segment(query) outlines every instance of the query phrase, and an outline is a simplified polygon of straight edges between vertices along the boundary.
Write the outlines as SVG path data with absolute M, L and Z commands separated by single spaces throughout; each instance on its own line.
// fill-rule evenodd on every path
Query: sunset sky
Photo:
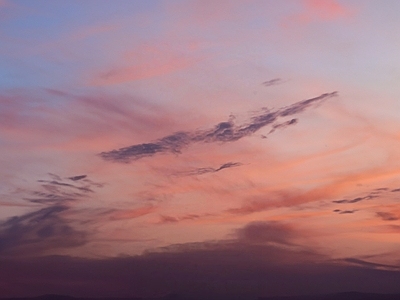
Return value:
M 400 1 L 334 0 L 162 0 L 124 1 L 0 0 L 0 296 L 34 296 L 51 293 L 79 296 L 160 296 L 173 292 L 189 295 L 247 297 L 351 291 L 400 293 L 400 39 Z

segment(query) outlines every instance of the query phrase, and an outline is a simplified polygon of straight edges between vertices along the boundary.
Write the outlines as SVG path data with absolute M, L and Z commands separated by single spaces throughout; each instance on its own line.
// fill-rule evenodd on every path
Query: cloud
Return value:
M 362 197 L 357 197 L 353 199 L 344 199 L 331 201 L 334 203 L 341 204 L 352 203 L 356 203 L 361 201 L 366 200 L 372 199 L 378 197 L 375 195 L 370 195 L 372 194 Z
M 11 218 L 0 224 L 0 253 L 3 255 L 25 255 L 23 256 L 37 255 L 53 249 L 65 248 L 81 246 L 86 243 L 87 237 L 85 232 L 73 229 L 61 216 L 68 208 L 67 206 L 57 205 L 53 205 L 21 216 Z
M 54 104 L 54 95 L 50 94 L 42 89 L 20 89 L 0 92 L 0 134 L 6 143 L 2 154 L 8 157 L 28 152 L 27 157 L 33 155 L 37 157 L 43 155 L 43 149 L 50 149 L 54 154 L 66 153 L 70 156 L 72 152 L 99 152 L 106 147 L 111 147 L 126 137 L 125 143 L 134 135 L 136 139 L 148 138 L 148 132 L 159 132 L 163 135 L 168 132 L 166 128 L 174 130 L 178 125 L 179 120 L 172 111 L 161 107 L 139 98 L 125 95 L 113 95 L 105 93 L 87 93 L 80 95 L 69 94 L 61 99 L 57 99 L 57 105 Z M 18 146 L 18 152 L 14 150 Z
M 244 215 L 265 210 L 270 207 L 274 205 L 270 203 L 265 201 L 259 201 L 255 200 L 253 201 L 249 201 L 240 207 L 236 208 L 232 208 L 225 211 L 232 214 Z
M 56 203 L 65 205 L 65 202 L 79 200 L 88 196 L 88 193 L 94 193 L 93 187 L 102 187 L 97 184 L 86 179 L 87 175 L 81 176 L 69 177 L 68 179 L 74 181 L 74 184 L 66 183 L 57 175 L 49 173 L 49 175 L 55 179 L 59 180 L 40 180 L 36 181 L 43 184 L 40 185 L 40 190 L 30 191 L 28 196 L 23 199 L 33 203 L 43 203 L 41 204 L 50 203 Z
M 338 92 L 333 92 L 320 95 L 320 96 L 298 102 L 286 107 L 271 111 L 262 111 L 257 115 L 253 117 L 245 123 L 237 125 L 231 120 L 217 124 L 212 129 L 206 130 L 200 130 L 192 132 L 180 131 L 149 143 L 138 144 L 114 150 L 103 152 L 99 154 L 103 159 L 116 162 L 122 162 L 126 163 L 132 161 L 162 153 L 172 153 L 179 154 L 186 147 L 194 143 L 224 143 L 236 141 L 244 137 L 249 136 L 268 125 L 274 126 L 275 121 L 280 118 L 290 116 L 304 112 L 306 109 L 319 104 L 332 97 L 336 96 Z M 276 125 L 277 128 L 295 124 L 298 120 L 293 119 L 285 123 Z
M 352 214 L 356 212 L 358 210 L 346 210 L 334 209 L 336 210 L 332 210 L 335 212 L 341 214 Z
M 293 245 L 292 240 L 296 235 L 292 227 L 276 222 L 253 222 L 240 229 L 236 232 L 240 241 L 252 243 L 265 243 L 272 242 L 284 245 Z
M 75 229 L 72 221 L 68 219 L 74 203 L 82 201 L 95 193 L 92 188 L 97 186 L 86 178 L 87 176 L 82 177 L 73 184 L 65 183 L 61 177 L 55 174 L 49 173 L 50 180 L 37 180 L 40 184 L 38 188 L 33 190 L 20 190 L 29 195 L 21 199 L 40 206 L 34 206 L 35 210 L 19 216 L 12 217 L 0 223 L 0 255 L 13 256 L 35 256 L 47 253 L 55 249 L 78 247 L 86 244 L 88 237 L 87 232 Z M 77 177 L 75 176 L 68 179 Z
M 40 295 L 51 292 L 61 294 L 67 291 L 69 295 L 80 297 L 159 297 L 174 292 L 182 296 L 194 299 L 252 299 L 269 296 L 305 294 L 318 294 L 354 290 L 365 292 L 380 292 L 393 293 L 400 292 L 400 274 L 398 266 L 371 262 L 354 257 L 342 259 L 334 259 L 302 247 L 292 245 L 292 240 L 300 234 L 289 226 L 275 222 L 256 222 L 237 229 L 232 239 L 224 240 L 172 245 L 147 251 L 141 255 L 96 259 L 60 256 L 50 256 L 21 259 L 7 258 L 0 257 L 0 276 L 4 285 L 3 296 L 7 297 Z
M 269 80 L 262 83 L 263 85 L 267 87 L 275 85 L 282 83 L 282 79 L 278 78 L 274 78 L 274 79 Z
M 167 43 L 159 45 L 143 45 L 132 51 L 123 55 L 119 62 L 119 66 L 114 67 L 100 73 L 90 82 L 91 85 L 100 86 L 119 84 L 132 81 L 147 79 L 164 75 L 182 70 L 192 66 L 202 60 L 201 58 L 192 57 L 171 48 Z
M 161 220 L 160 223 L 175 223 L 179 222 L 179 219 L 175 217 L 163 215 L 160 216 Z
M 380 197 L 383 195 L 387 194 L 389 188 L 377 188 L 370 191 L 368 195 L 362 197 L 358 197 L 351 199 L 345 199 L 331 201 L 334 203 L 339 204 L 345 204 L 361 202 L 361 201 L 373 199 Z
M 67 178 L 73 181 L 77 181 L 83 179 L 87 177 L 87 175 L 78 175 L 80 176 L 75 176 Z
M 281 123 L 273 125 L 271 130 L 270 130 L 269 134 L 273 133 L 276 129 L 283 129 L 289 126 L 294 125 L 298 123 L 298 120 L 296 119 L 291 119 L 291 120 Z
M 322 19 L 328 20 L 332 20 L 345 16 L 349 14 L 349 9 L 344 6 L 337 1 L 335 0 L 302 0 L 305 5 L 307 10 L 317 15 Z
M 298 13 L 288 16 L 284 21 L 284 25 L 298 25 L 307 25 L 314 22 L 330 22 L 351 16 L 354 13 L 352 9 L 343 5 L 335 0 L 301 0 L 302 7 L 302 11 Z
M 399 220 L 399 219 L 395 214 L 387 212 L 376 212 L 376 215 L 380 218 L 385 221 L 392 221 Z
M 202 215 L 196 214 L 186 214 L 186 215 L 174 217 L 175 216 L 164 215 L 160 215 L 160 220 L 159 224 L 177 223 L 183 221 L 191 221 L 196 220 L 201 218 L 206 217 L 212 216 L 212 214 L 206 214 Z
M 198 168 L 185 172 L 180 172 L 177 174 L 182 175 L 189 176 L 196 175 L 200 175 L 208 173 L 215 173 L 225 169 L 230 168 L 237 167 L 242 165 L 242 163 L 236 162 L 229 162 L 223 164 L 219 167 L 217 168 L 207 167 L 202 168 Z
M 332 211 L 335 212 L 339 214 L 351 214 L 357 211 L 355 210 L 344 210 L 336 209 Z
M 396 266 L 392 265 L 382 264 L 370 262 L 367 262 L 367 261 L 355 258 L 345 258 L 344 261 L 357 265 L 359 265 L 365 267 L 374 269 L 393 270 L 400 271 L 400 266 Z
M 327 183 L 326 185 L 318 186 L 312 189 L 303 191 L 299 191 L 288 189 L 281 189 L 274 191 L 269 190 L 265 191 L 258 191 L 253 195 L 249 195 L 245 197 L 241 206 L 227 209 L 225 212 L 230 214 L 239 215 L 245 215 L 265 211 L 272 208 L 291 207 L 298 207 L 303 204 L 308 203 L 327 200 L 328 199 L 336 198 L 341 194 L 348 191 L 354 182 L 358 182 L 362 179 L 376 178 L 377 174 L 375 171 L 356 173 L 349 176 L 341 177 L 336 180 Z M 389 188 L 378 188 L 370 191 L 366 196 L 362 196 L 351 199 L 332 200 L 332 203 L 339 204 L 354 204 L 363 201 L 375 199 L 380 199 L 388 196 Z M 350 209 L 342 210 L 339 209 L 333 212 L 344 212 L 349 213 Z

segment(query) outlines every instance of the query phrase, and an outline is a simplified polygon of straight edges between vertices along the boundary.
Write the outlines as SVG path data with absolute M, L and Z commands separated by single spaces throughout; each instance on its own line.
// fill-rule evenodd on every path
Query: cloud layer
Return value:
M 352 257 L 332 262 L 325 256 L 303 247 L 296 246 L 293 241 L 299 233 L 284 224 L 266 222 L 255 222 L 237 230 L 235 237 L 230 240 L 176 245 L 153 250 L 139 256 L 102 259 L 88 259 L 59 256 L 51 256 L 26 260 L 1 259 L 0 276 L 6 284 L 2 295 L 15 295 L 16 284 L 24 285 L 26 294 L 61 293 L 68 291 L 70 295 L 79 296 L 159 297 L 173 292 L 196 299 L 254 299 L 261 296 L 331 293 L 332 292 L 358 290 L 368 292 L 380 292 L 384 286 L 386 292 L 400 292 L 397 282 L 400 278 L 400 267 L 371 263 L 356 257 Z

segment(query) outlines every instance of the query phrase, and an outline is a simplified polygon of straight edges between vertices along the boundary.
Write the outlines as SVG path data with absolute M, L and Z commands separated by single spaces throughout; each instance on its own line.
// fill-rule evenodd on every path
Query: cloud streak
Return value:
M 267 87 L 275 85 L 282 83 L 282 79 L 280 78 L 275 78 L 270 80 L 269 80 L 262 83 L 263 85 Z
M 274 110 L 269 110 L 261 112 L 246 122 L 237 125 L 231 120 L 217 124 L 212 129 L 206 130 L 200 130 L 192 132 L 180 131 L 157 140 L 153 142 L 138 144 L 100 153 L 99 156 L 108 161 L 128 163 L 129 162 L 162 153 L 170 153 L 179 154 L 185 148 L 194 143 L 221 143 L 234 142 L 253 134 L 262 128 L 269 125 L 275 126 L 272 130 L 290 125 L 296 124 L 297 120 L 293 119 L 287 122 L 280 124 L 273 124 L 280 118 L 291 116 L 301 113 L 313 106 L 320 104 L 330 98 L 337 96 L 337 92 L 323 94 L 317 97 L 297 102 L 289 106 Z
M 198 168 L 185 172 L 181 172 L 178 174 L 182 175 L 189 176 L 197 175 L 201 175 L 209 173 L 214 173 L 219 172 L 225 169 L 241 166 L 242 164 L 243 163 L 235 162 L 229 162 L 222 164 L 220 167 L 216 168 L 208 167 L 202 168 Z

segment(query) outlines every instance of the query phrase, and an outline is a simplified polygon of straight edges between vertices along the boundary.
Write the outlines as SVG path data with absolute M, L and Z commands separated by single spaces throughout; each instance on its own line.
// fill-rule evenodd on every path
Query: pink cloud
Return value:
M 349 17 L 353 14 L 353 10 L 349 7 L 343 5 L 336 0 L 302 0 L 302 11 L 296 14 L 291 15 L 286 18 L 284 22 L 284 26 L 296 25 L 306 25 L 313 22 L 321 22 L 334 21 L 338 19 L 343 18 Z
M 322 19 L 329 20 L 333 20 L 338 18 L 343 17 L 349 14 L 350 10 L 335 0 L 304 0 L 305 5 L 307 10 L 315 15 L 316 15 Z
M 132 140 L 132 132 L 137 139 L 152 139 L 178 126 L 176 115 L 167 109 L 149 103 L 138 98 L 120 95 L 116 96 L 110 95 L 87 95 L 77 96 L 57 90 L 46 89 L 44 94 L 42 90 L 16 90 L 0 97 L 0 133 L 10 146 L 25 145 L 33 149 L 37 147 L 65 151 L 102 151 L 106 145 L 113 147 L 126 137 L 125 142 Z M 60 97 L 59 105 L 49 105 L 49 98 Z
M 330 201 L 336 198 L 343 197 L 343 195 L 354 192 L 356 186 L 360 184 L 371 184 L 376 185 L 389 179 L 398 177 L 400 173 L 396 167 L 382 166 L 383 167 L 372 168 L 365 170 L 361 170 L 352 174 L 344 174 L 328 178 L 328 182 L 324 184 L 320 184 L 314 188 L 304 191 L 286 191 L 274 192 L 267 190 L 255 190 L 256 193 L 247 197 L 241 206 L 234 208 L 227 209 L 226 212 L 237 215 L 245 215 L 265 211 L 269 209 L 280 208 L 284 207 L 288 208 L 319 201 Z M 398 211 L 389 211 L 391 216 L 398 218 Z M 362 205 L 358 203 L 354 205 Z
M 115 67 L 112 67 L 108 70 L 96 75 L 94 79 L 90 80 L 90 84 L 96 86 L 118 84 L 131 81 L 147 79 L 164 75 L 185 69 L 194 65 L 200 61 L 200 58 L 192 57 L 183 53 L 169 49 L 169 45 L 164 44 L 158 45 L 147 45 L 141 46 L 134 50 L 125 54 Z

